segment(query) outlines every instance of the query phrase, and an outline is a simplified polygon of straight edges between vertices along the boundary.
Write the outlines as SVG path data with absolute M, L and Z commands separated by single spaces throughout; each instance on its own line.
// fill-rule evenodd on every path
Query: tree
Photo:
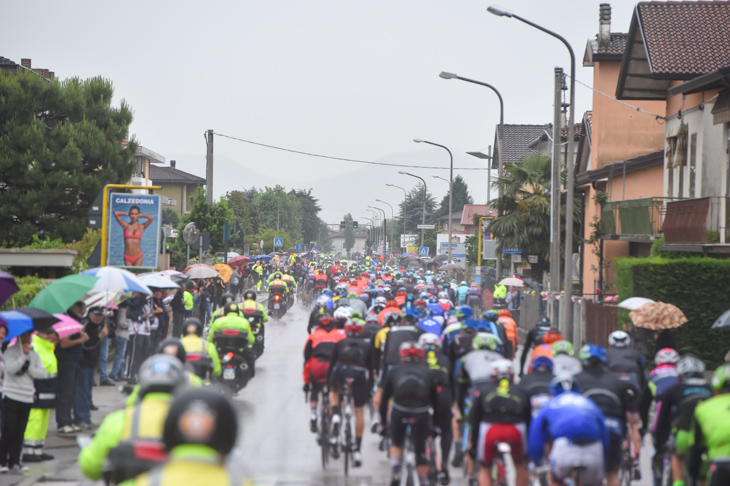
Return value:
M 295 197 L 299 203 L 299 218 L 301 222 L 302 234 L 302 239 L 305 244 L 317 240 L 320 226 L 323 221 L 317 216 L 321 209 L 317 199 L 312 196 L 313 189 L 290 191 L 289 196 Z
M 492 202 L 501 215 L 489 221 L 488 230 L 498 239 L 498 248 L 514 247 L 522 250 L 523 254 L 538 255 L 538 263 L 532 265 L 533 276 L 539 280 L 547 269 L 550 250 L 550 219 L 551 199 L 550 195 L 551 173 L 551 161 L 549 157 L 538 155 L 528 155 L 516 163 L 508 163 L 504 165 L 504 175 L 498 179 L 495 185 L 503 190 L 503 195 Z M 579 198 L 574 198 L 574 213 L 575 221 L 580 221 L 581 203 Z M 564 229 L 565 195 L 561 195 L 561 228 Z
M 352 249 L 355 245 L 355 236 L 354 229 L 352 223 L 354 220 L 350 213 L 349 213 L 344 216 L 345 225 L 344 234 L 344 246 L 347 253 L 350 253 Z
M 165 216 L 170 221 L 170 225 L 174 228 L 178 228 L 180 221 L 180 216 L 172 209 L 168 207 L 167 207 L 163 209 L 163 212 Z
M 275 228 L 268 228 L 255 235 L 245 236 L 245 243 L 249 243 L 253 247 L 258 248 L 260 241 L 263 241 L 263 246 L 262 253 L 267 254 L 272 252 L 279 248 L 274 248 L 274 239 L 277 235 Z M 278 231 L 278 237 L 283 239 L 284 249 L 292 246 L 292 239 L 288 233 L 284 231 Z
M 64 81 L 48 80 L 34 73 L 23 70 L 16 75 L 0 75 L 0 208 L 0 241 L 4 247 L 30 244 L 33 234 L 52 239 L 60 238 L 65 242 L 82 238 L 87 226 L 87 211 L 105 183 L 127 183 L 133 171 L 132 157 L 138 146 L 133 139 L 125 148 L 122 144 L 132 120 L 132 111 L 123 99 L 118 107 L 112 107 L 113 87 L 111 81 L 98 77 L 83 80 L 71 78 Z
M 423 211 L 424 188 L 422 184 L 419 184 L 407 193 L 405 200 L 399 204 L 399 212 L 395 222 L 394 233 L 396 245 L 400 245 L 400 236 L 403 230 L 403 226 L 404 214 L 406 217 L 406 232 L 410 234 L 420 233 L 416 226 L 421 224 Z M 426 192 L 426 224 L 435 223 L 433 216 L 436 203 L 434 196 L 430 192 Z
M 462 212 L 464 205 L 469 203 L 470 196 L 467 184 L 460 174 L 453 179 L 453 187 L 452 206 L 453 212 Z M 449 202 L 448 188 L 447 192 L 442 200 L 438 209 L 434 213 L 433 217 L 435 221 L 439 218 L 448 214 Z
M 254 201 L 255 191 L 253 195 L 247 192 L 239 191 L 231 191 L 226 194 L 225 198 L 229 207 L 233 213 L 235 219 L 239 224 L 244 234 L 254 234 L 259 232 L 259 223 L 257 209 Z
M 299 202 L 296 196 L 292 196 L 286 192 L 284 187 L 278 185 L 273 188 L 266 187 L 263 191 L 260 190 L 255 200 L 256 207 L 258 212 L 260 228 L 266 229 L 270 228 L 277 229 L 277 223 L 279 223 L 279 231 L 284 231 L 288 233 L 293 240 L 297 241 L 301 239 L 302 229 L 302 225 Z

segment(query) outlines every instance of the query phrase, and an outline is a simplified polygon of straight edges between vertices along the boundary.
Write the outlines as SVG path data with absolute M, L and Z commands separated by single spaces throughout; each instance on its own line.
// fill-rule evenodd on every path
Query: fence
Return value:
M 585 320 L 584 318 L 581 345 L 585 343 L 589 343 L 606 346 L 609 334 L 617 329 L 618 325 L 617 314 L 618 309 L 616 306 L 599 304 L 586 300 L 583 304 Z

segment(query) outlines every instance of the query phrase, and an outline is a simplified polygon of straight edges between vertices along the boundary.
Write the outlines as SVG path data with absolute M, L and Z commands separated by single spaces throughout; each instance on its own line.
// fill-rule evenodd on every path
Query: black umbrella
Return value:
M 286 253 L 296 253 L 300 251 L 295 248 L 290 248 L 283 251 Z
M 44 330 L 49 328 L 55 323 L 59 322 L 59 319 L 44 310 L 27 307 L 23 307 L 15 309 L 15 310 L 24 314 L 32 319 L 33 323 L 33 330 Z
M 730 310 L 723 313 L 720 317 L 718 317 L 711 327 L 711 329 L 730 329 Z
M 448 254 L 441 254 L 443 255 L 438 255 L 435 257 L 433 259 L 431 263 L 442 263 L 448 260 Z

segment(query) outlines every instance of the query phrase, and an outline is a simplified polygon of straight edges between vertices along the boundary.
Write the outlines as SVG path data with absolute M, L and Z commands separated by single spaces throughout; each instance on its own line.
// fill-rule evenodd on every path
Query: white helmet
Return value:
M 325 307 L 328 305 L 329 301 L 329 300 L 325 295 L 318 297 L 315 303 L 316 306 L 319 307 Z
M 493 373 L 492 374 L 493 378 L 498 381 L 502 379 L 507 379 L 512 381 L 514 377 L 514 366 L 511 360 L 505 359 L 499 359 L 492 362 Z
M 611 333 L 608 337 L 608 342 L 611 347 L 616 348 L 625 348 L 629 346 L 631 342 L 630 336 L 624 331 L 619 330 Z
M 431 333 L 425 333 L 420 335 L 418 342 L 424 349 L 428 350 L 432 350 L 436 351 L 440 349 L 442 344 L 440 337 L 435 334 Z
M 334 313 L 334 318 L 339 319 L 344 319 L 349 320 L 351 317 L 352 313 L 352 309 L 348 307 L 343 306 L 336 309 Z
M 375 305 L 379 305 L 386 306 L 387 304 L 387 300 L 385 297 L 381 296 L 380 296 L 375 299 Z
M 449 300 L 448 293 L 444 291 L 440 291 L 438 294 L 438 298 L 440 299 L 444 299 Z

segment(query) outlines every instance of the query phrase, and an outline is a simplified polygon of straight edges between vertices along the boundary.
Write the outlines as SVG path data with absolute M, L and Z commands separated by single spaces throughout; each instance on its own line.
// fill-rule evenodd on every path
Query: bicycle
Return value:
M 320 426 L 318 430 L 317 441 L 321 450 L 321 459 L 322 469 L 325 470 L 329 461 L 330 449 L 329 427 L 330 415 L 329 394 L 325 386 L 321 394 L 322 396 L 319 402 L 320 412 Z
M 412 433 L 412 426 L 417 421 L 413 418 L 404 418 L 403 422 L 407 424 L 404 446 L 402 452 L 401 473 L 399 486 L 418 486 L 420 484 L 416 467 L 416 456 Z
M 622 446 L 622 454 L 619 472 L 619 481 L 622 486 L 630 486 L 631 482 L 634 478 L 634 457 L 635 457 L 633 444 L 629 439 L 624 439 Z
M 354 378 L 346 378 L 341 401 L 341 405 L 344 405 L 344 421 L 343 425 L 344 431 L 344 441 L 342 445 L 342 448 L 345 455 L 344 462 L 345 477 L 347 477 L 349 473 L 349 463 L 354 450 L 354 446 L 352 434 L 352 427 L 351 420 L 353 407 L 352 404 L 354 399 L 352 389 Z
M 495 446 L 497 451 L 496 459 L 492 465 L 492 469 L 491 473 L 492 477 L 492 484 L 496 486 L 515 486 L 516 482 L 515 473 L 516 475 L 515 467 L 512 459 L 511 446 L 508 442 L 497 442 Z
M 440 448 L 438 438 L 440 434 L 438 429 L 434 429 L 433 433 L 429 435 L 426 444 L 426 453 L 429 458 L 429 467 L 428 482 L 429 486 L 436 486 L 439 484 L 445 486 L 449 483 L 449 479 L 442 471 L 442 452 Z

